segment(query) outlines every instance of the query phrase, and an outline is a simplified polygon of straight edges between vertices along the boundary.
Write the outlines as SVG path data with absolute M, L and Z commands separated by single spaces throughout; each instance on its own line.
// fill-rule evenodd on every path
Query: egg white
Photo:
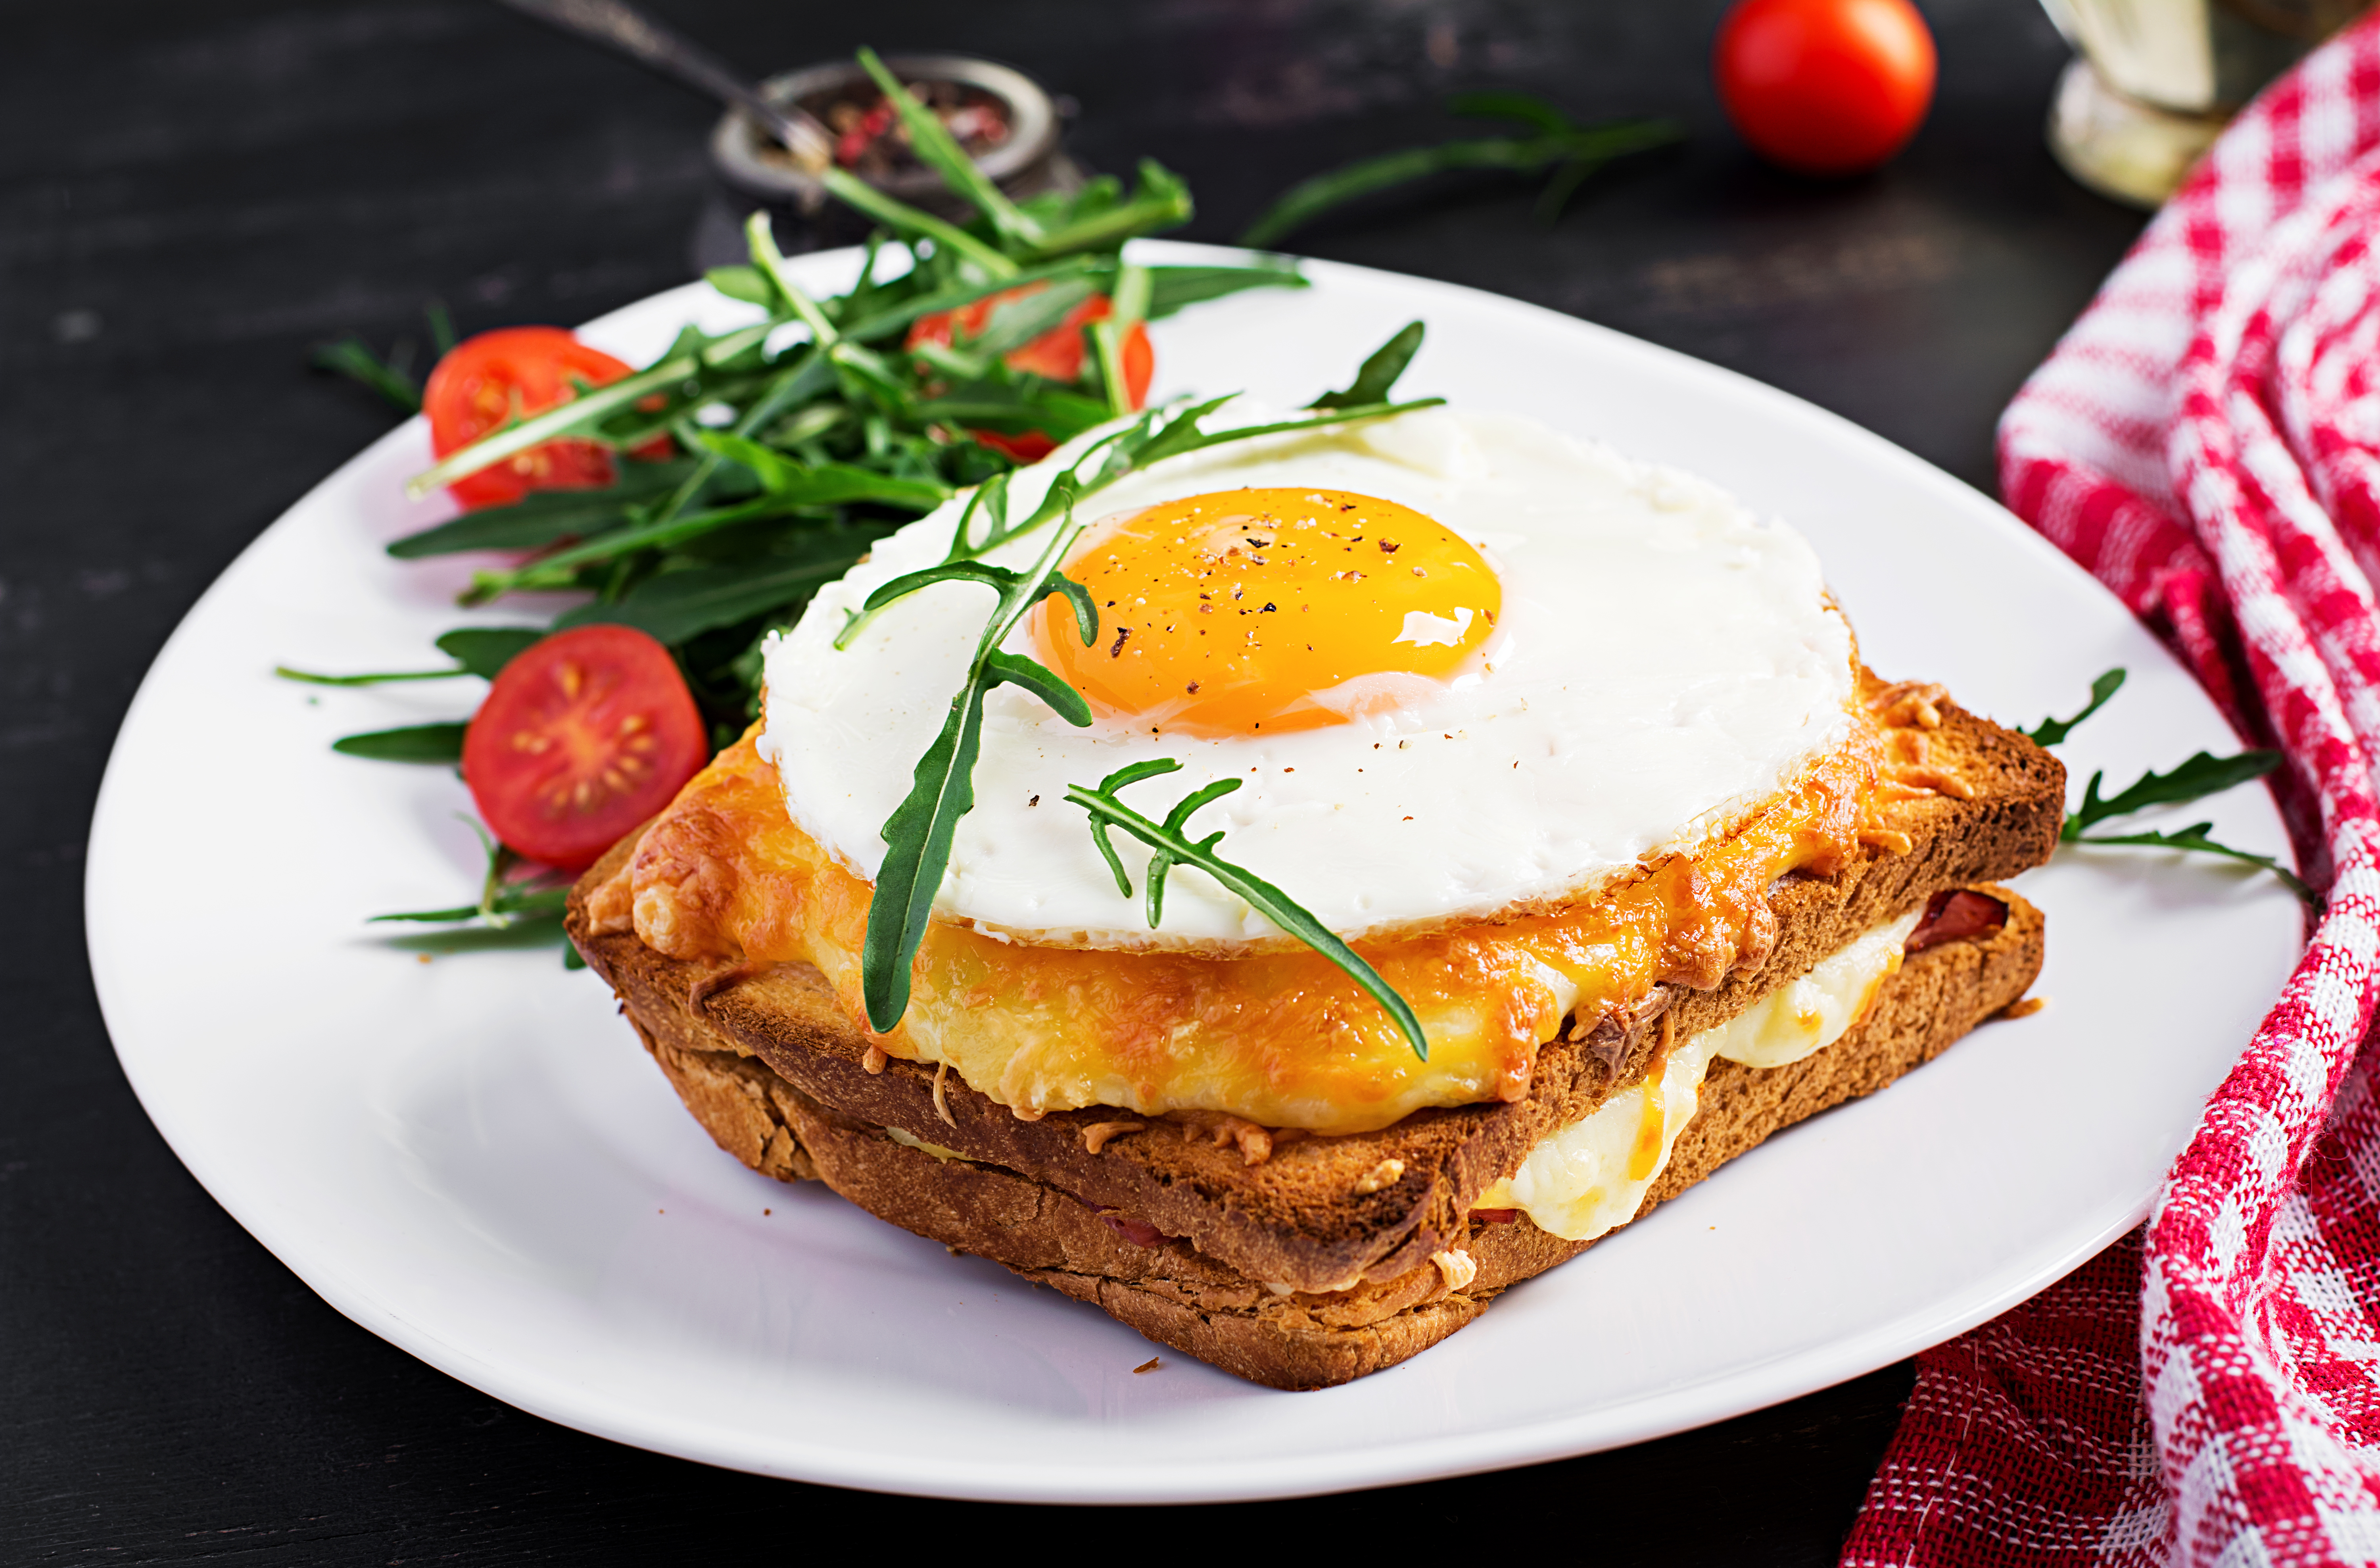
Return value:
M 1148 930 L 1137 895 L 1148 851 L 1117 834 L 1136 896 L 1121 896 L 1066 789 L 1146 758 L 1175 758 L 1184 771 L 1131 786 L 1124 797 L 1151 817 L 1210 781 L 1236 776 L 1243 786 L 1193 819 L 1195 835 L 1226 830 L 1218 853 L 1277 885 L 1342 936 L 1378 935 L 1480 918 L 1587 894 L 1640 862 L 1728 827 L 1848 737 L 1854 677 L 1852 634 L 1828 600 L 1815 553 L 1790 527 L 1759 519 L 1714 485 L 1511 417 L 1432 409 L 1333 432 L 1225 444 L 1132 476 L 1086 503 L 1098 517 L 1217 490 L 1281 485 L 1349 490 L 1402 503 L 1454 529 L 1486 554 L 1504 590 L 1499 631 L 1464 673 L 1392 711 L 1280 735 L 1199 739 L 1109 720 L 1077 730 L 1019 687 L 999 687 L 988 700 L 973 810 L 960 824 L 935 914 L 1018 942 L 1073 946 L 1229 950 L 1282 940 L 1271 923 L 1195 869 L 1172 873 L 1160 932 Z M 893 605 L 843 651 L 832 640 L 875 586 L 943 558 L 962 504 L 954 501 L 880 542 L 868 561 L 819 594 L 799 624 L 767 645 L 764 755 L 780 769 L 792 818 L 849 868 L 872 881 L 886 853 L 880 832 L 943 721 L 993 603 L 987 587 L 941 583 Z M 1076 448 L 1069 447 L 1013 480 L 1014 504 L 1031 507 Z M 995 552 L 992 564 L 1024 568 L 1046 541 L 1038 534 Z M 1266 410 L 1232 404 L 1208 425 L 1264 421 Z M 1030 656 L 1029 621 L 1007 648 Z

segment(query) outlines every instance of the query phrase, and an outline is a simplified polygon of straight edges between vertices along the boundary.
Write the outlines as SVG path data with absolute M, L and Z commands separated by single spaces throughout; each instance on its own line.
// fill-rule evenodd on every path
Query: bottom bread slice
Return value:
M 876 1216 L 1101 1308 L 1150 1339 L 1258 1382 L 1291 1390 L 1339 1385 L 1412 1356 L 1474 1319 L 1501 1290 L 1582 1253 L 1594 1242 L 1561 1240 L 1511 1210 L 1474 1212 L 1464 1243 L 1395 1278 L 1327 1293 L 1277 1290 L 1114 1211 L 1097 1209 L 1051 1185 L 999 1166 L 966 1160 L 905 1133 L 853 1119 L 814 1100 L 758 1059 L 660 1040 L 638 1025 L 638 1032 L 684 1101 L 722 1147 L 761 1173 L 789 1181 L 814 1178 Z M 1864 1017 L 1837 1042 L 1792 1064 L 1763 1069 L 1714 1061 L 1690 1119 L 1637 1217 L 1791 1124 L 1891 1084 L 2022 997 L 2042 966 L 2044 925 L 2040 911 L 2005 889 L 1985 889 L 2009 907 L 2007 923 L 1987 938 L 1949 942 L 1914 954 L 1880 986 Z

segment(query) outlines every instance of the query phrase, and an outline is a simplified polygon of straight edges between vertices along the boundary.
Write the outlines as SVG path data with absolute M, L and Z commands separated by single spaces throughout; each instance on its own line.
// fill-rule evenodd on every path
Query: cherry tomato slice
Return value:
M 623 834 L 661 809 L 704 764 L 709 753 L 703 720 L 664 646 L 641 630 L 598 624 L 571 629 L 533 644 L 504 666 L 467 731 L 463 754 L 464 775 L 484 821 L 500 841 L 525 857 L 573 873 L 590 865 Z
M 1930 105 L 1937 69 L 1932 35 L 1910 0 L 1741 0 L 1719 24 L 1713 66 L 1721 102 L 1739 133 L 1762 157 L 1790 169 L 1815 175 L 1841 175 L 1871 168 L 1889 158 L 1913 135 Z
M 430 421 L 434 455 L 443 457 L 517 416 L 534 414 L 576 396 L 578 383 L 601 386 L 629 374 L 631 367 L 554 327 L 528 326 L 493 330 L 465 340 L 440 359 L 424 387 L 423 409 Z M 605 488 L 616 481 L 613 455 L 598 443 L 561 439 L 539 445 L 447 486 L 467 509 L 512 504 L 534 490 Z M 648 458 L 667 456 L 671 444 L 662 436 L 636 448 L 633 456 Z
M 1082 328 L 1113 313 L 1109 297 L 1096 294 L 1079 303 L 1056 327 L 1002 358 L 1011 369 L 1064 383 L 1082 381 L 1089 346 Z M 957 310 L 923 316 L 912 324 L 905 341 L 912 349 L 924 342 L 946 346 L 979 335 L 1000 304 L 1029 296 L 1047 286 L 1034 283 L 992 294 Z M 1136 322 L 1124 334 L 1119 349 L 1129 407 L 1142 408 L 1153 373 L 1153 354 L 1144 323 Z M 1039 431 L 1011 432 L 970 430 L 966 432 L 978 443 L 1024 464 L 1037 461 L 1055 449 L 1056 442 Z

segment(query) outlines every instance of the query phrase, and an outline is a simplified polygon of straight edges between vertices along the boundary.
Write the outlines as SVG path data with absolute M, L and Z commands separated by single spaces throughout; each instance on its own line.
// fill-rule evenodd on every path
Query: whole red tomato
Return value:
M 1741 0 L 1722 19 L 1715 47 L 1714 72 L 1722 104 L 1738 131 L 1760 156 L 1787 168 L 1814 175 L 1843 175 L 1875 167 L 1900 150 L 1922 122 L 1933 94 L 1937 73 L 1936 45 L 1925 22 L 1909 0 Z

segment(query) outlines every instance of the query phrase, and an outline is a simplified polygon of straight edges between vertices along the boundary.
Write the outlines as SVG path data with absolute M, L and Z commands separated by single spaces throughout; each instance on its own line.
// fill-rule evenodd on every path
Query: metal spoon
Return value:
M 622 0 L 499 0 L 504 5 L 560 30 L 610 46 L 648 67 L 742 110 L 788 149 L 798 165 L 814 176 L 832 163 L 834 137 L 817 118 L 795 105 L 773 103 L 712 55 Z

